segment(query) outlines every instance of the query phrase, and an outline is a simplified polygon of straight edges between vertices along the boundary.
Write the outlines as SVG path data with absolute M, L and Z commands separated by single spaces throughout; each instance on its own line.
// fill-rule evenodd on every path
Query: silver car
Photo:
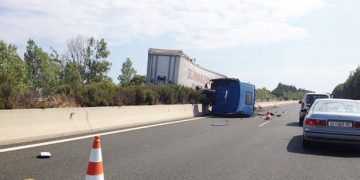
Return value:
M 307 146 L 311 142 L 315 141 L 334 142 L 349 143 L 360 144 L 360 101 L 353 100 L 339 99 L 317 99 L 312 106 L 309 111 L 305 118 L 303 129 L 303 146 Z

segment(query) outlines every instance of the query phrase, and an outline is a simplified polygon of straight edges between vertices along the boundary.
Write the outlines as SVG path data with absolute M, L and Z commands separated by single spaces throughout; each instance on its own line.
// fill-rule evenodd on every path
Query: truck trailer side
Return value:
M 147 78 L 147 82 L 154 84 L 176 84 L 195 89 L 197 86 L 204 87 L 211 79 L 220 78 L 225 78 L 226 76 L 204 68 L 195 63 L 195 59 L 191 58 L 180 50 L 174 50 L 158 49 L 150 48 L 148 52 Z

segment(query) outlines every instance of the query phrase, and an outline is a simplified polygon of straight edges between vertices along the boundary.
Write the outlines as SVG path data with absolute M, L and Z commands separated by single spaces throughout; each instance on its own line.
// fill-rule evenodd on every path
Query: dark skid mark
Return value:
M 212 126 L 219 127 L 224 126 L 228 126 L 228 124 L 212 124 Z

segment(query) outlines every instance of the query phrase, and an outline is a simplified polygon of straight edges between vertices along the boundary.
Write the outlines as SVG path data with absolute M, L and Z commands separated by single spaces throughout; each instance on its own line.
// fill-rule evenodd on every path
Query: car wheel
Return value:
M 305 117 L 300 117 L 299 120 L 299 126 L 303 126 L 304 118 Z
M 304 135 L 302 138 L 302 145 L 304 148 L 308 148 L 310 146 L 310 142 L 304 138 Z

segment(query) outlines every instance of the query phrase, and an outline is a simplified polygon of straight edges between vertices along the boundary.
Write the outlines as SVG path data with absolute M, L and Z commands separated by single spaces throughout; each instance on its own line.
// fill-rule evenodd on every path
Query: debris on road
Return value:
M 216 124 L 212 124 L 212 126 L 228 126 L 230 124 L 226 123 L 214 123 Z
M 268 108 L 268 110 L 266 114 L 265 120 L 271 120 L 273 115 L 275 114 L 271 113 L 270 108 Z
M 226 122 L 216 122 L 211 125 L 212 126 L 228 126 L 229 124 L 229 120 L 224 121 Z
M 49 152 L 40 152 L 40 153 L 37 157 L 38 159 L 42 159 L 51 158 L 51 153 Z

